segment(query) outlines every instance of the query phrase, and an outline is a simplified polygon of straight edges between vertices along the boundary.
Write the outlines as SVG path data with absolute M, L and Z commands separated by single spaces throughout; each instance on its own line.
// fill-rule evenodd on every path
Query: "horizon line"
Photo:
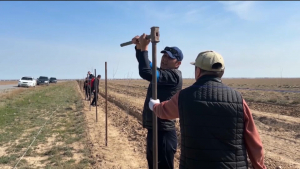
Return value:
M 300 79 L 300 77 L 227 77 L 225 78 L 220 78 L 223 79 Z M 139 80 L 144 80 L 141 78 L 108 78 L 108 80 L 124 80 L 128 79 Z M 57 78 L 57 80 L 79 80 L 84 78 L 73 78 L 67 79 L 63 78 L 61 79 Z M 0 81 L 17 81 L 20 79 L 0 79 Z M 181 78 L 184 79 L 195 79 L 193 78 Z M 106 78 L 100 78 L 104 80 Z

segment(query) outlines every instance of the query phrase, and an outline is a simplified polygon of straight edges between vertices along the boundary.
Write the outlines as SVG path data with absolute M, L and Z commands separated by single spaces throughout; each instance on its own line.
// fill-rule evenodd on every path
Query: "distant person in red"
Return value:
M 90 83 L 91 89 L 93 89 L 94 83 L 95 78 L 94 75 L 91 74 L 91 79 Z
M 93 86 L 93 85 L 95 78 L 93 74 L 90 74 L 89 79 L 90 77 L 88 84 L 88 85 L 90 88 L 88 92 L 89 92 L 89 96 L 90 95 L 88 100 L 90 100 L 92 96 L 90 94 L 90 89 L 92 94 L 93 90 L 92 92 Z
M 198 54 L 195 62 L 190 64 L 195 65 L 195 77 L 196 81 L 193 85 L 178 92 L 169 100 L 160 103 L 159 99 L 154 100 L 150 98 L 149 107 L 160 119 L 180 119 L 181 143 L 181 147 L 180 164 L 179 169 L 195 169 L 218 168 L 227 169 L 231 168 L 240 169 L 248 169 L 247 153 L 254 169 L 266 169 L 264 162 L 264 157 L 263 146 L 248 105 L 239 92 L 223 84 L 221 78 L 223 75 L 225 68 L 223 57 L 219 53 L 212 51 L 205 51 Z

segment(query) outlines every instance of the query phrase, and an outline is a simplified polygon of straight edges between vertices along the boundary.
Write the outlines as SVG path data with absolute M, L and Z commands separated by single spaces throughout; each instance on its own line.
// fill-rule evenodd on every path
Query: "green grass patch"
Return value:
M 0 164 L 9 164 L 15 161 L 16 161 L 17 157 L 17 155 L 16 154 L 12 154 L 8 156 L 1 156 L 0 159 Z
M 85 125 L 84 116 L 82 112 L 83 107 L 83 103 L 79 93 L 77 91 L 77 82 L 73 81 L 74 82 L 60 83 L 48 86 L 40 86 L 36 88 L 23 91 L 22 92 L 10 97 L 5 100 L 1 99 L 0 114 L 0 146 L 6 147 L 6 155 L 0 157 L 0 167 L 1 169 L 1 164 L 6 165 L 14 166 L 21 156 L 26 150 L 43 125 L 46 124 L 42 129 L 31 148 L 29 149 L 24 158 L 27 157 L 35 157 L 39 156 L 48 158 L 40 163 L 46 165 L 42 168 L 72 168 L 83 165 L 88 166 L 91 161 L 87 160 L 83 163 L 79 160 L 76 165 L 76 160 L 72 159 L 75 153 L 82 153 L 86 160 L 91 153 L 85 148 L 79 151 L 72 148 L 71 144 L 76 143 L 85 145 L 84 143 L 85 139 L 84 135 L 85 131 Z M 27 166 L 29 165 L 26 160 L 19 163 L 18 168 L 33 168 L 36 166 Z M 43 149 L 36 149 L 40 144 Z M 56 142 L 60 142 L 60 144 L 56 146 Z

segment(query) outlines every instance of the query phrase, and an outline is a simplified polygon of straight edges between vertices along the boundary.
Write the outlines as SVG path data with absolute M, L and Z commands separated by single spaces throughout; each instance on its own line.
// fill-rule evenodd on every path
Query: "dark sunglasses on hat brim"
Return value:
M 174 49 L 169 47 L 165 47 L 163 51 L 167 51 L 171 52 L 174 57 L 178 60 L 179 60 L 179 55 L 178 51 Z

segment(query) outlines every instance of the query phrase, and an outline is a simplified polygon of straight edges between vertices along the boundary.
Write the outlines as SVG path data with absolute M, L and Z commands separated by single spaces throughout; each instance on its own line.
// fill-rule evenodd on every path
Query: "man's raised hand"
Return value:
M 150 42 L 150 39 L 146 39 L 146 34 L 145 33 L 139 37 L 139 41 L 140 45 L 142 51 L 148 51 L 148 46 Z
M 139 36 L 138 35 L 133 38 L 132 39 L 132 43 L 135 44 L 137 49 L 141 49 L 140 43 L 139 40 Z

